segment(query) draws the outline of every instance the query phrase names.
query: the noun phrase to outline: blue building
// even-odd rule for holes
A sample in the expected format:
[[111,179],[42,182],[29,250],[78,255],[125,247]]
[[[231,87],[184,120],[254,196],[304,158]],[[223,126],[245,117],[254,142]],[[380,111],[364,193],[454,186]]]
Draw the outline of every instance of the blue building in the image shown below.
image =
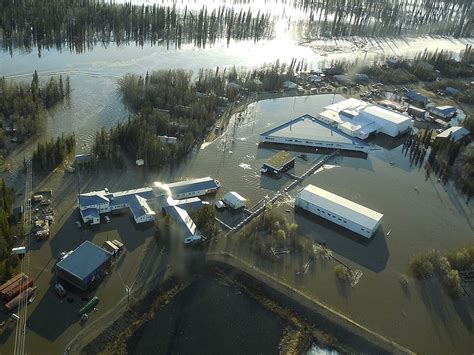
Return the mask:
[[429,99],[425,96],[413,90],[409,90],[406,94],[406,96],[411,102],[419,104],[423,106],[427,105],[429,103]]
[[111,261],[111,254],[100,247],[94,244],[89,241],[85,241],[69,255],[57,263],[57,277],[77,287],[82,290],[86,290],[96,279],[100,279],[102,274],[103,270],[109,266]]

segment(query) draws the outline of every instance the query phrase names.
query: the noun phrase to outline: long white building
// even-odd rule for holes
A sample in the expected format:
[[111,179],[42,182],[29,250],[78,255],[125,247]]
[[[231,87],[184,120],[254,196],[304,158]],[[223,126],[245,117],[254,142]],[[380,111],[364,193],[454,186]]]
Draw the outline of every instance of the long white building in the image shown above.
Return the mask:
[[368,239],[370,239],[381,224],[383,215],[375,211],[354,202],[312,185],[308,185],[297,194],[295,202],[295,206],[303,209],[343,227],[348,229]]
[[171,195],[175,199],[188,199],[194,197],[198,197],[217,192],[217,191],[221,186],[219,181],[214,179],[210,177],[205,177],[165,184],[162,184],[155,181],[153,189],[156,195],[156,196],[165,195]]
[[340,130],[353,137],[364,139],[368,138],[372,134],[383,133],[392,137],[395,137],[408,131],[413,127],[413,121],[409,116],[386,108],[378,105],[369,103],[355,98],[351,98],[325,107],[325,110],[318,114],[317,118],[323,122],[335,126]]

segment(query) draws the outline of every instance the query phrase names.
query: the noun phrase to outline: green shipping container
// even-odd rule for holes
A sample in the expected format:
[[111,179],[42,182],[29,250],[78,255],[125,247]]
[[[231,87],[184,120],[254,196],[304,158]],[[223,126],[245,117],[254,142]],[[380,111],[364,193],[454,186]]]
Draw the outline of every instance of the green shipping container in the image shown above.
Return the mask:
[[84,313],[85,314],[95,307],[99,302],[99,298],[96,296],[94,296],[86,305],[79,310],[79,314],[81,317]]

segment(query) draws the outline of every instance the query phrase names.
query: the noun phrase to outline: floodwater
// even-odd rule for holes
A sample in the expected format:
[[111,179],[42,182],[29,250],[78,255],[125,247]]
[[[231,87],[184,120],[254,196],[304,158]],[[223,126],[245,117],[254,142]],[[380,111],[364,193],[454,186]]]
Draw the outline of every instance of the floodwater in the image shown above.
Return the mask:
[[[381,333],[416,351],[427,353],[472,353],[472,340],[474,309],[472,297],[453,302],[435,284],[418,282],[410,278],[407,290],[399,286],[398,277],[406,272],[409,259],[414,253],[432,248],[446,250],[470,243],[474,234],[473,210],[451,185],[444,186],[432,178],[427,178],[422,169],[411,167],[409,159],[401,153],[401,146],[386,145],[380,150],[371,152],[367,158],[340,157],[330,163],[332,168],[319,171],[305,180],[303,185],[312,183],[384,213],[383,226],[370,243],[362,243],[342,230],[306,215],[293,213],[294,189],[282,203],[282,210],[289,210],[288,216],[300,225],[302,232],[325,244],[344,262],[364,273],[359,285],[353,290],[342,289],[335,283],[332,264],[317,264],[306,279],[295,279],[294,270],[298,267],[291,257],[285,257],[279,267],[262,265],[267,272],[274,273],[373,330]],[[77,54],[52,50],[43,52],[40,59],[36,53],[0,53],[0,75],[10,78],[30,80],[32,72],[36,69],[42,78],[55,74],[70,75],[73,92],[69,103],[50,112],[42,139],[48,139],[64,132],[75,132],[79,148],[90,149],[96,131],[102,127],[109,128],[130,115],[122,104],[117,91],[117,79],[129,72],[140,73],[159,69],[178,68],[194,70],[219,66],[254,66],[275,61],[289,61],[294,57],[303,58],[314,68],[320,66],[322,60],[332,58],[326,51],[326,44],[310,47],[300,45],[282,29],[273,40],[231,42],[229,46],[222,42],[206,48],[198,48],[188,45],[179,50],[156,46],[95,47],[93,51]],[[285,178],[278,180],[260,176],[260,166],[275,150],[258,148],[258,137],[261,132],[302,114],[318,112],[325,106],[343,98],[336,95],[315,96],[266,100],[251,105],[242,115],[233,117],[226,131],[213,142],[195,151],[183,164],[149,175],[148,180],[170,181],[210,175],[220,180],[223,187],[217,197],[228,191],[236,191],[248,199],[250,206],[266,196],[270,196],[290,182]],[[413,53],[413,49],[435,48],[463,49],[467,41],[439,38],[422,38],[403,42],[377,41],[373,49],[381,53]],[[268,325],[271,346],[261,352],[273,351],[281,334],[280,325]],[[311,153],[308,161],[298,160],[293,172],[297,175],[306,170],[319,154]],[[224,301],[230,291],[221,285],[209,285]],[[272,317],[259,312],[258,319],[270,324]],[[334,57],[355,53],[350,45],[346,51],[335,53]],[[251,322],[252,315],[242,312],[242,323]],[[250,301],[237,301],[244,307],[251,307]],[[189,339],[183,346],[192,346],[194,339]],[[14,155],[19,162],[23,161],[23,154]]]
[[[445,251],[471,243],[474,229],[473,203],[466,204],[465,196],[460,195],[451,184],[444,186],[433,177],[427,177],[422,168],[411,166],[410,159],[402,153],[402,140],[380,139],[373,141],[380,145],[366,157],[341,156],[330,162],[329,167],[318,171],[303,182],[303,186],[311,183],[355,201],[384,214],[382,227],[370,242],[364,242],[342,229],[302,213],[293,213],[294,198],[298,188],[291,190],[279,208],[300,226],[301,233],[325,243],[336,256],[352,268],[363,271],[361,282],[353,289],[343,288],[335,282],[333,269],[336,262],[318,263],[307,278],[297,278],[294,271],[301,268],[300,260],[286,256],[278,266],[257,260],[250,254],[245,256],[264,270],[279,277],[319,299],[342,311],[371,329],[387,336],[416,351],[429,353],[444,352],[468,353],[472,348],[472,320],[474,316],[474,303],[471,296],[456,301],[449,298],[437,283],[431,282],[419,282],[409,277],[408,288],[400,287],[399,276],[407,273],[408,262],[413,254],[433,248]],[[257,147],[259,134],[268,129],[305,113],[314,114],[327,105],[343,99],[338,94],[290,98],[270,99],[253,104],[243,113],[232,118],[226,131],[212,143],[197,151],[184,164],[169,170],[163,170],[154,178],[164,182],[210,175],[220,180],[222,187],[216,198],[229,191],[236,191],[248,199],[249,207],[265,196],[270,196],[291,182],[287,177],[277,180],[259,174],[262,163],[277,150]],[[308,153],[308,162],[298,158],[293,173],[299,176],[320,156],[316,153]],[[217,247],[230,252],[242,254],[241,248],[233,246],[230,238]],[[414,328],[423,328],[423,334],[418,334]]]
[[184,354],[195,353],[218,354],[274,354],[278,352],[278,346],[287,325],[285,321],[236,288],[207,278],[202,278],[194,282],[178,294],[172,301],[157,312],[151,321],[144,324],[134,335],[128,345],[127,350],[129,354],[163,354],[180,353]]

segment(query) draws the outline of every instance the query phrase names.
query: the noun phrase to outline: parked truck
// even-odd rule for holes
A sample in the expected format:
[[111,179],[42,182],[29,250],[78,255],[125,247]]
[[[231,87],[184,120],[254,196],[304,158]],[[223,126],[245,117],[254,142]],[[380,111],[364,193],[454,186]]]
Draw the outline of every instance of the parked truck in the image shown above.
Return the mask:
[[99,298],[96,296],[94,296],[85,306],[80,309],[78,313],[80,317],[81,316],[82,316],[91,310],[95,308],[95,307],[99,302]]

